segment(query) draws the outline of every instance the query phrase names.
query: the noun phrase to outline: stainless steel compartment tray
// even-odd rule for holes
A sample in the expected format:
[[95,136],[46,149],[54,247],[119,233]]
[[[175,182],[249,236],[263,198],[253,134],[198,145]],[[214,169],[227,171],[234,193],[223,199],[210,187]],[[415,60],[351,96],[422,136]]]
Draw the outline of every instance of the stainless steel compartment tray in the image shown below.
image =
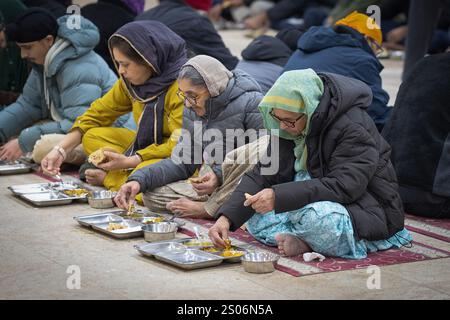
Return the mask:
[[163,251],[155,255],[155,258],[159,260],[175,266],[186,270],[190,270],[208,267],[216,266],[222,263],[223,258],[199,250],[193,249],[187,249],[186,251],[178,253],[178,252]]
[[114,212],[110,212],[98,214],[87,215],[74,217],[74,221],[75,219],[79,224],[84,226],[91,227],[96,224],[113,223],[119,223],[124,221],[124,220],[121,216],[117,215],[123,212],[121,211],[116,211]]
[[13,194],[18,195],[34,193],[46,193],[52,190],[56,191],[65,190],[69,190],[74,189],[81,188],[80,185],[74,182],[72,183],[63,183],[55,182],[53,183],[42,183],[26,184],[9,186],[8,188]]
[[0,164],[0,175],[17,174],[22,173],[26,173],[30,171],[31,171],[31,166],[21,163],[16,163],[12,164]]
[[140,253],[145,256],[152,257],[160,252],[165,251],[171,251],[173,252],[184,251],[188,249],[180,243],[185,239],[175,239],[173,240],[165,241],[149,243],[144,243],[134,246],[138,251]]
[[134,221],[128,220],[123,221],[119,223],[127,225],[128,227],[124,229],[115,230],[111,231],[107,230],[108,226],[109,226],[109,222],[105,223],[97,224],[92,225],[92,228],[96,230],[118,239],[125,239],[139,237],[143,237],[142,224]]
[[70,204],[74,199],[64,195],[56,193],[48,192],[46,193],[39,193],[25,194],[21,194],[20,197],[21,198],[37,206],[43,207],[48,206],[52,206]]

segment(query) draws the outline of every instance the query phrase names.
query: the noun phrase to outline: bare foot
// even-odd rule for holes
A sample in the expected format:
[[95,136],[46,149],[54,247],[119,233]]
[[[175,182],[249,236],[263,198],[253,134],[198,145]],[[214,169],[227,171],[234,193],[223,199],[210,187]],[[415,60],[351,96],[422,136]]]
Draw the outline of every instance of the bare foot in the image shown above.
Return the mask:
[[193,201],[186,198],[180,198],[180,199],[170,202],[166,206],[166,208],[174,213],[181,213],[181,217],[192,218],[212,218],[206,211],[204,207],[204,202]]
[[103,183],[107,173],[104,171],[100,169],[89,169],[85,171],[86,181],[90,184],[94,186],[101,186],[105,185]]
[[277,242],[279,251],[281,255],[286,256],[295,256],[307,252],[311,250],[309,246],[305,242],[298,238],[290,234],[276,234],[275,238]]

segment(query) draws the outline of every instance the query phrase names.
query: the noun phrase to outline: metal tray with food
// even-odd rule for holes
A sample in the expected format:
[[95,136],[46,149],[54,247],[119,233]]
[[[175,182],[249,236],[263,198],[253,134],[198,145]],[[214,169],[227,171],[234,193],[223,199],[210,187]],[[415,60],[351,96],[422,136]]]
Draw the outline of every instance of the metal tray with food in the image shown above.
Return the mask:
[[116,223],[112,222],[109,222],[97,224],[92,224],[92,228],[96,230],[118,239],[125,239],[139,237],[143,237],[142,224],[135,221],[129,220],[124,220]]
[[226,249],[215,248],[211,241],[202,239],[190,238],[185,238],[183,239],[176,239],[168,241],[163,241],[146,244],[136,245],[135,247],[142,255],[151,257],[159,255],[165,252],[182,252],[186,250],[196,250],[211,254],[222,259],[224,262],[237,263],[241,261],[241,257],[247,253],[246,249],[236,246],[232,246]]
[[123,212],[121,211],[116,211],[112,212],[109,212],[97,214],[78,216],[74,217],[73,219],[77,221],[80,225],[84,226],[91,227],[96,224],[115,223],[123,222],[124,220],[125,219],[118,215],[119,214]]
[[81,188],[79,184],[75,182],[54,182],[52,183],[40,183],[26,184],[9,186],[8,188],[13,194],[17,195],[33,193],[46,193],[50,191],[72,190],[74,189]]
[[177,251],[162,251],[155,255],[155,258],[159,260],[175,266],[186,270],[190,270],[209,267],[216,266],[222,263],[223,258],[200,250],[192,249],[187,249],[184,251],[179,252]]
[[30,165],[18,162],[6,163],[8,162],[0,162],[0,175],[18,174],[30,172],[32,168],[31,167]]

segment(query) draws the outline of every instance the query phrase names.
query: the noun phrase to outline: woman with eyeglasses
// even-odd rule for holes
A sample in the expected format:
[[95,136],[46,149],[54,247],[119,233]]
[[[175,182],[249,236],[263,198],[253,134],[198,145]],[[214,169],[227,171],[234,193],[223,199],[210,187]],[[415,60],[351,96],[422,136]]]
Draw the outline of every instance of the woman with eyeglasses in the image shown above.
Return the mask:
[[[243,174],[257,163],[245,158],[235,166],[229,162],[225,163],[223,159],[228,158],[227,152],[242,157],[245,153],[237,152],[247,150],[250,158],[254,157],[259,145],[264,143],[264,139],[256,140],[263,125],[262,117],[258,109],[258,105],[263,96],[258,85],[254,79],[243,71],[235,70],[231,72],[218,60],[210,56],[198,55],[187,62],[181,69],[178,79],[179,86],[178,95],[185,105],[183,120],[183,128],[180,140],[174,149],[172,157],[134,172],[128,179],[128,183],[121,188],[115,200],[119,207],[126,208],[138,192],[143,192],[144,204],[152,211],[168,211],[180,214],[184,217],[199,218],[214,218],[217,210],[229,196]],[[200,177],[186,181],[198,171]],[[250,141],[245,140],[247,134]],[[230,156],[230,161],[235,157]]]
[[279,161],[279,171],[271,175],[263,174],[264,165],[258,165],[250,172],[245,175],[229,199],[218,211],[219,219],[209,231],[209,236],[217,246],[224,247],[229,231],[234,231],[245,223],[249,232],[259,241],[270,246],[277,246],[282,255],[293,256],[312,251],[328,256],[356,259],[365,258],[369,252],[407,245],[412,239],[404,227],[404,215],[394,169],[390,161],[390,147],[378,132],[374,123],[365,111],[371,100],[370,89],[360,81],[335,74],[316,74],[311,68],[300,71],[290,71],[283,74],[265,96],[259,106],[266,128],[272,130],[272,135],[279,136],[279,152],[274,154],[271,161]]
[[[101,148],[105,148],[106,162],[85,170],[86,181],[92,185],[103,186],[112,190],[118,190],[132,172],[140,168],[169,157],[173,148],[177,142],[176,132],[182,125],[183,104],[176,94],[178,88],[177,77],[181,67],[187,61],[185,41],[161,23],[152,21],[129,22],[109,38],[109,48],[120,77],[111,90],[103,97],[93,102],[90,108],[76,120],[70,132],[62,142],[57,146],[42,160],[41,165],[44,171],[51,174],[58,174],[66,155],[82,142],[85,153],[89,155]],[[137,130],[109,127],[117,118],[132,111],[134,120],[137,125]]]

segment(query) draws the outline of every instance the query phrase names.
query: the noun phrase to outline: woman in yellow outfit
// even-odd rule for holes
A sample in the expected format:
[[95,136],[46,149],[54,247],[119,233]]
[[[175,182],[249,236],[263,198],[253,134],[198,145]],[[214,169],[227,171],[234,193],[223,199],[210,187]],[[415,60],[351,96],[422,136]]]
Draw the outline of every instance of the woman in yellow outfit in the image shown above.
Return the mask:
[[[173,148],[177,142],[177,134],[182,125],[183,103],[176,93],[178,89],[177,78],[180,68],[187,60],[184,41],[161,23],[153,21],[136,21],[121,27],[109,40],[110,51],[121,78],[106,95],[92,103],[91,107],[77,119],[69,134],[42,160],[41,165],[44,172],[54,175],[58,174],[66,155],[82,142],[84,150],[88,155],[101,148],[106,148],[105,155],[108,161],[94,169],[90,169],[85,172],[87,182],[93,185],[100,185],[112,190],[118,190],[132,172],[140,168],[169,157]],[[111,127],[116,119],[131,111],[137,124],[137,131]]]

